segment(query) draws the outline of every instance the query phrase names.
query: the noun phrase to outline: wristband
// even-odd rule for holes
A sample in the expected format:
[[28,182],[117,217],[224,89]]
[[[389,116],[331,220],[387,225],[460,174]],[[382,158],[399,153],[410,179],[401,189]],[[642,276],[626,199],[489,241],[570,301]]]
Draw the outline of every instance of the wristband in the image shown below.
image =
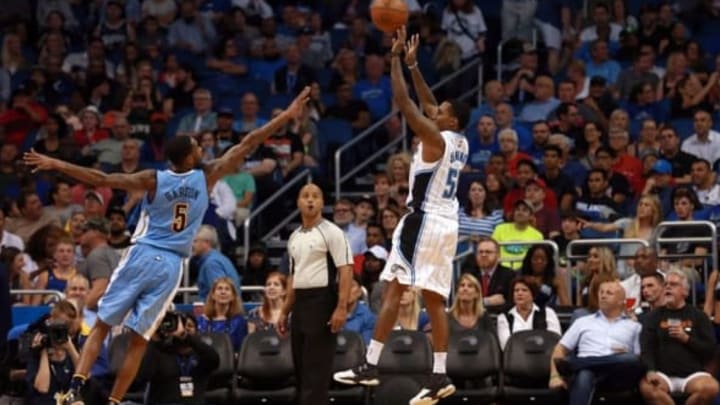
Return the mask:
[[558,374],[552,374],[550,378],[552,379],[550,380],[554,379],[558,379],[562,377]]
[[415,64],[409,65],[407,66],[409,70],[412,70],[417,69],[418,65],[418,62],[413,63]]

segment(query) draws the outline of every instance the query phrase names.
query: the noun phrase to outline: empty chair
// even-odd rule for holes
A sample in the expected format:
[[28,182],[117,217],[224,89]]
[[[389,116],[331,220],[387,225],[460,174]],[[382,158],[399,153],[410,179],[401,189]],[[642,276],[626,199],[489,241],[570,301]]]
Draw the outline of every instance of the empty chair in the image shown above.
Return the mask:
[[239,379],[236,395],[237,402],[245,404],[257,403],[288,404],[294,402],[295,392],[293,385],[293,377],[294,371],[291,346],[289,338],[280,338],[274,330],[258,331],[247,336],[242,346],[239,354],[237,371]]
[[503,379],[502,394],[506,403],[559,403],[562,399],[562,392],[552,391],[548,387],[550,372],[550,361],[552,353],[560,338],[556,333],[545,330],[529,330],[513,334],[508,341],[504,354],[503,365]]
[[430,374],[432,367],[432,350],[426,336],[423,332],[411,330],[394,330],[386,341],[378,363],[378,367],[381,377],[381,384],[374,391],[374,399],[373,404],[378,405],[405,404],[421,390],[424,379]]
[[468,403],[493,402],[498,396],[500,392],[501,351],[495,334],[482,330],[468,330],[455,334],[451,334],[448,347],[447,372],[457,389],[456,394],[444,400],[443,403]]
[[[333,372],[341,371],[355,367],[364,362],[365,356],[365,345],[362,336],[356,332],[348,331],[342,331],[337,336],[336,350],[333,362]],[[362,402],[365,395],[365,389],[361,386],[348,386],[332,382],[331,389],[329,395],[330,401],[334,404],[342,403],[357,404]]]
[[229,403],[233,399],[236,382],[235,379],[235,365],[233,347],[232,342],[229,335],[224,333],[208,333],[200,335],[202,340],[207,344],[215,349],[219,356],[220,361],[218,366],[211,375],[206,390],[206,399],[208,403],[217,404]]

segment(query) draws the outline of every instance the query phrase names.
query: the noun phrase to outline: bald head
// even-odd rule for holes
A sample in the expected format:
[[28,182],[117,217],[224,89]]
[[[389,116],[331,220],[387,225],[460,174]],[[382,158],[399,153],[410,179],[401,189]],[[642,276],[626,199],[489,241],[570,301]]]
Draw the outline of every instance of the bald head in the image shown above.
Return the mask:
[[618,280],[614,280],[610,281],[606,281],[601,283],[599,287],[598,298],[598,307],[604,314],[607,317],[619,316],[625,308],[625,301],[626,295],[624,289]]
[[298,209],[300,210],[301,216],[304,224],[309,223],[316,220],[322,216],[322,209],[324,205],[324,202],[322,190],[315,183],[309,183],[302,187],[298,195],[297,202]]
[[319,186],[318,186],[314,183],[308,183],[301,188],[300,193],[301,194],[303,194],[303,192],[314,192],[322,194],[322,191]]

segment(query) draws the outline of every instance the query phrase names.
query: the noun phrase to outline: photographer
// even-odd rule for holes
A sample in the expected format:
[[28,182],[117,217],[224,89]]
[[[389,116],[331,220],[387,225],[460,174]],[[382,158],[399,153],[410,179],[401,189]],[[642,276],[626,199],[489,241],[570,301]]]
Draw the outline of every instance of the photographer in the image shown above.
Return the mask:
[[54,394],[68,389],[70,380],[79,360],[79,353],[70,336],[77,333],[78,325],[78,313],[74,305],[69,301],[64,300],[55,304],[46,321],[40,324],[38,329],[34,335],[30,346],[32,353],[28,360],[26,379],[29,385],[28,402],[35,405],[55,405]]
[[176,405],[180,404],[189,405],[200,405],[205,404],[205,391],[211,374],[218,366],[220,361],[219,356],[213,347],[203,342],[196,334],[196,327],[195,320],[189,315],[173,312],[168,312],[148,346],[138,378],[149,383],[149,389],[145,403],[156,405]]

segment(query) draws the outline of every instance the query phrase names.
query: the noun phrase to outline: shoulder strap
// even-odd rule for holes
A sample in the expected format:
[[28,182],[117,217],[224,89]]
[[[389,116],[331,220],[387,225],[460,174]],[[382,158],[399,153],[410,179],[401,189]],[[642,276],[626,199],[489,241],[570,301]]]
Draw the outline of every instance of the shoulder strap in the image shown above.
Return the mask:
[[508,322],[508,327],[511,335],[513,332],[514,316],[509,311],[505,314]]
[[539,310],[535,312],[533,319],[533,329],[536,330],[540,329],[541,330],[547,329],[546,310],[544,306],[543,307],[539,307]]
[[453,10],[453,12],[460,27],[465,35],[466,35],[475,41],[476,41],[480,38],[478,38],[471,34],[469,30],[465,25],[463,21],[460,17],[457,11],[458,10]]

